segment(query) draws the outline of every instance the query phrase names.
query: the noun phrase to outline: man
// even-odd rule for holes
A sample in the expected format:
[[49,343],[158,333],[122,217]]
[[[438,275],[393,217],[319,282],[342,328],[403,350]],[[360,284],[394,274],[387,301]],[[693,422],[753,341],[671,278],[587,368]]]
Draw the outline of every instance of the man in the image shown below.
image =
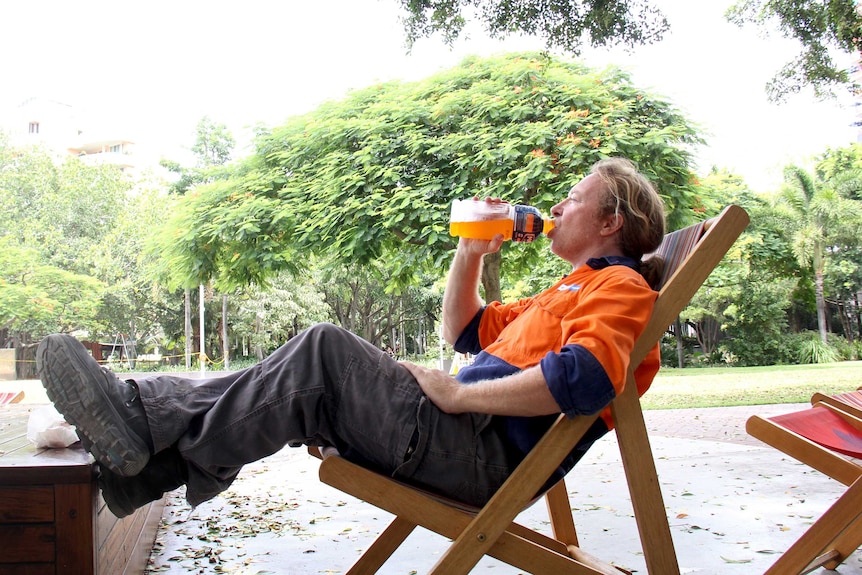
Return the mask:
[[[37,350],[37,369],[52,402],[73,426],[100,465],[100,487],[111,510],[120,517],[184,484],[192,507],[213,497],[231,485],[243,465],[271,454],[288,445],[334,445],[344,457],[399,479],[474,505],[486,503],[561,411],[571,417],[603,411],[624,385],[630,351],[648,320],[656,295],[646,277],[657,277],[660,261],[641,259],[657,247],[664,235],[664,214],[660,198],[647,180],[626,159],[603,160],[552,209],[556,227],[549,233],[552,252],[571,264],[573,272],[539,295],[509,304],[485,304],[477,294],[483,255],[500,249],[502,236],[489,241],[461,239],[454,257],[443,300],[444,336],[458,351],[478,353],[473,365],[460,370],[456,379],[441,371],[395,361],[378,348],[331,324],[310,327],[253,367],[218,378],[197,381],[158,375],[125,382],[99,366],[73,337],[58,335],[46,337]],[[563,475],[611,425],[605,412],[559,470]],[[659,367],[657,348],[635,372],[640,394],[646,390]]]

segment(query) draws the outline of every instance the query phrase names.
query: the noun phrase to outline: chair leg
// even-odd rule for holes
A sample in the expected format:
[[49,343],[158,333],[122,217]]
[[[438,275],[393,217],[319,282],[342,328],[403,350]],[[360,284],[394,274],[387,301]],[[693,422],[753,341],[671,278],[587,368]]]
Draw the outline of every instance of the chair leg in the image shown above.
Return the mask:
[[562,542],[568,546],[579,546],[577,534],[573,519],[571,507],[566,487],[565,480],[563,478],[556,484],[545,494],[546,504],[551,522],[554,539]]
[[391,524],[386,528],[348,571],[346,575],[374,575],[412,532],[417,525],[400,517],[395,517]]
[[[862,479],[858,479],[765,573],[765,575],[797,575],[809,572],[822,564],[840,562],[845,557],[837,558],[828,552],[837,538],[849,539],[850,534],[842,536],[842,532],[849,527],[856,527],[862,508]],[[811,563],[824,553],[826,558],[822,561]],[[855,539],[859,540],[859,534],[854,532]]]
[[640,536],[648,573],[652,575],[679,575],[680,572],[650,444],[633,377],[630,373],[625,389],[611,405],[622,460]]
[[862,545],[862,513],[835,539],[832,546],[837,552],[838,556],[837,560],[824,563],[824,567],[831,570],[835,570],[839,565],[857,549]]

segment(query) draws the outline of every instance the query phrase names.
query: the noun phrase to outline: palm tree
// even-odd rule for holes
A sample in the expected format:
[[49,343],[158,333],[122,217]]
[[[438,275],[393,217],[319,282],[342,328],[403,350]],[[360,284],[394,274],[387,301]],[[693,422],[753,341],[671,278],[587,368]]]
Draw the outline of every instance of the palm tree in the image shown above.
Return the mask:
[[[785,212],[791,227],[793,252],[803,269],[810,269],[814,275],[815,297],[820,338],[823,343],[827,342],[826,307],[824,292],[824,272],[826,260],[830,252],[850,240],[851,245],[857,244],[860,216],[860,206],[858,201],[845,197],[842,191],[857,187],[848,184],[848,174],[840,174],[825,182],[817,182],[806,170],[794,165],[784,169],[784,183],[777,199],[776,207]],[[851,178],[860,178],[858,173]]]

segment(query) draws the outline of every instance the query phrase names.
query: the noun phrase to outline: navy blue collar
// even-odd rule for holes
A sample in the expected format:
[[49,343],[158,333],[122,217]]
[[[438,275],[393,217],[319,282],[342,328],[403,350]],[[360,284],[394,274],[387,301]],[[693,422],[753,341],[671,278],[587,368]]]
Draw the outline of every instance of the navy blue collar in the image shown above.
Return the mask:
[[591,258],[587,260],[586,264],[596,271],[610,266],[621,265],[628,267],[640,273],[640,263],[632,258],[624,256],[606,256],[598,258]]

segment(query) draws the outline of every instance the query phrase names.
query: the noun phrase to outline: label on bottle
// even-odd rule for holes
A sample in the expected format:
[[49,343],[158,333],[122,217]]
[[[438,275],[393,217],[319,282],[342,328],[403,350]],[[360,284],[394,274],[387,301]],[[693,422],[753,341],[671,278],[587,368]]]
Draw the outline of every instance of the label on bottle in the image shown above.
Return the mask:
[[533,242],[543,231],[544,225],[544,221],[539,211],[532,206],[518,205],[514,207],[514,226],[512,234],[512,240],[518,242]]

